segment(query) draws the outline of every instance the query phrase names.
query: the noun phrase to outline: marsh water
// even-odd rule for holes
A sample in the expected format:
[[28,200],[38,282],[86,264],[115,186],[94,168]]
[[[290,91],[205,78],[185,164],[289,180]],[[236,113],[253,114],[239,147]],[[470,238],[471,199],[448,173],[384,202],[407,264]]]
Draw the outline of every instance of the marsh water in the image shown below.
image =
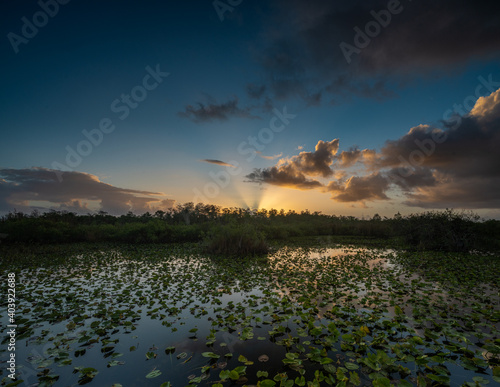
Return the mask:
[[[245,384],[266,386],[341,385],[470,385],[494,384],[499,381],[499,318],[500,310],[496,266],[471,280],[468,272],[462,281],[448,274],[455,271],[442,256],[433,257],[442,270],[425,270],[426,257],[417,260],[397,251],[344,246],[314,248],[283,247],[263,259],[209,258],[187,246],[144,246],[133,249],[108,249],[87,254],[77,254],[55,262],[42,258],[35,266],[16,268],[16,321],[18,325],[16,343],[17,375],[24,385],[172,386]],[[6,362],[8,355],[4,339],[2,351],[2,385],[9,384]],[[7,315],[6,305],[2,304],[2,317]]]

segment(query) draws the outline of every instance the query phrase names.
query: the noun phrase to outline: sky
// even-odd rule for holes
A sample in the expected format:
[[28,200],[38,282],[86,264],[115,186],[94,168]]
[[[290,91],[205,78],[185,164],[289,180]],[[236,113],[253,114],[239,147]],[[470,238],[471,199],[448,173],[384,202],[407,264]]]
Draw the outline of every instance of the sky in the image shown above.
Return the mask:
[[500,5],[499,1],[427,0],[370,0],[345,2],[320,0],[207,0],[187,1],[5,0],[0,3],[0,134],[0,215],[10,211],[59,210],[87,213],[100,210],[113,214],[154,212],[187,202],[215,204],[226,207],[270,208],[358,216],[406,214],[449,208],[472,211],[486,218],[500,218]]

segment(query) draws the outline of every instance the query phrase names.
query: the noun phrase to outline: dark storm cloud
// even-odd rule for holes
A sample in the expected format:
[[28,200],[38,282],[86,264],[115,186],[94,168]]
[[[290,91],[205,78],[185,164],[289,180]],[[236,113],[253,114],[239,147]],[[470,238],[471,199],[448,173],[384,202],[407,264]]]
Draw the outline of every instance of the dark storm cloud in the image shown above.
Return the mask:
[[245,90],[236,91],[241,97],[245,94],[252,104],[239,106],[237,98],[222,103],[212,102],[189,105],[179,114],[198,123],[216,120],[224,121],[233,118],[254,118],[252,111],[269,112],[278,100],[295,99],[302,101],[307,106],[318,106],[324,104],[338,105],[354,98],[369,98],[378,100],[395,97],[397,87],[418,78],[462,70],[473,61],[495,59],[500,59],[500,2],[488,0],[469,1],[465,0],[400,0],[356,0],[347,2],[316,0],[278,0],[269,4],[268,17],[263,21],[259,39],[250,44],[250,50],[257,65],[257,72],[247,85]]
[[492,177],[500,177],[500,158],[497,150],[500,144],[500,90],[487,97],[479,99],[470,114],[460,119],[460,124],[453,128],[436,128],[426,125],[421,125],[413,128],[405,135],[398,140],[387,141],[376,159],[371,162],[376,168],[391,167],[414,167],[434,169],[449,176],[464,178],[478,176],[485,178]]
[[191,105],[186,106],[184,111],[179,113],[179,116],[190,119],[194,122],[198,123],[216,121],[226,121],[231,118],[259,118],[251,113],[252,108],[248,107],[243,108],[239,107],[239,103],[238,98],[234,97],[226,102],[219,103],[212,98],[209,98],[209,102],[205,103],[198,102],[195,106]]
[[407,195],[408,200],[403,203],[409,206],[434,209],[441,208],[485,209],[496,209],[500,208],[500,197],[498,193],[500,189],[500,177],[485,179],[479,175],[478,177],[460,178],[444,178],[440,180],[438,185],[430,187],[420,187],[413,192]]
[[[274,98],[302,97],[309,105],[311,100],[320,101],[326,95],[336,103],[339,96],[345,97],[351,95],[374,98],[384,98],[394,95],[387,83],[405,81],[410,77],[459,67],[473,60],[498,57],[500,50],[500,3],[486,0],[472,1],[445,0],[441,1],[423,0],[418,2],[377,0],[342,2],[284,0],[277,3],[275,15],[275,24],[271,23],[264,40],[267,44],[257,51],[256,58],[265,71],[268,89],[272,92]],[[374,14],[379,15],[385,27],[380,28],[380,32],[362,42],[362,49],[355,45],[356,27],[363,31],[369,22],[377,21]],[[349,56],[350,64],[340,46],[343,42],[355,47],[357,51]],[[394,11],[388,20],[388,3]]]
[[498,208],[500,204],[498,193],[500,189],[500,159],[498,152],[500,145],[500,89],[488,96],[479,98],[474,107],[468,115],[462,117],[453,125],[445,124],[443,128],[436,128],[425,124],[412,128],[407,134],[396,140],[387,141],[385,145],[376,156],[365,162],[366,167],[373,170],[389,170],[385,172],[391,182],[403,190],[407,199],[405,204],[418,207],[431,208],[457,207],[466,208]]
[[[10,211],[14,209],[21,211],[28,211],[34,208],[31,204],[32,200],[36,202],[42,201],[50,203],[52,209],[63,210],[69,210],[79,212],[88,212],[86,201],[97,201],[100,205],[100,210],[115,214],[123,214],[129,211],[142,212],[170,208],[176,202],[170,199],[166,199],[162,193],[120,188],[101,182],[98,177],[90,174],[78,172],[64,172],[41,168],[32,168],[30,169],[0,169],[0,211]],[[61,175],[62,181],[57,177]]]
[[416,188],[427,187],[431,187],[436,185],[437,181],[436,177],[433,174],[432,170],[428,168],[409,168],[401,167],[399,168],[393,168],[387,172],[387,176],[390,181],[406,192],[410,192]]

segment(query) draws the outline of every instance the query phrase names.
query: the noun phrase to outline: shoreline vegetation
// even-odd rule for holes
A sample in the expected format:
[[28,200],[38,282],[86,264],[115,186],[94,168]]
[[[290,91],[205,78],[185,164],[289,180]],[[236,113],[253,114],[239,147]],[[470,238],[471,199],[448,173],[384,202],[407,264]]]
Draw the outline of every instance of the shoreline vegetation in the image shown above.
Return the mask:
[[176,207],[166,212],[161,211],[151,214],[136,215],[131,212],[120,216],[114,216],[104,212],[82,215],[65,211],[33,212],[29,214],[11,212],[0,219],[1,245],[37,245],[94,242],[127,244],[174,243],[199,242],[206,252],[218,255],[258,255],[268,252],[270,243],[286,241],[302,237],[317,237],[334,242],[359,244],[364,242],[382,244],[389,248],[399,248],[418,251],[466,252],[477,251],[500,251],[500,220],[482,220],[472,212],[459,212],[448,209],[444,211],[431,211],[403,216],[398,213],[391,218],[383,217],[376,214],[370,219],[361,219],[350,216],[337,216],[318,213],[270,210],[253,210],[238,208],[224,208],[213,205],[187,203]]

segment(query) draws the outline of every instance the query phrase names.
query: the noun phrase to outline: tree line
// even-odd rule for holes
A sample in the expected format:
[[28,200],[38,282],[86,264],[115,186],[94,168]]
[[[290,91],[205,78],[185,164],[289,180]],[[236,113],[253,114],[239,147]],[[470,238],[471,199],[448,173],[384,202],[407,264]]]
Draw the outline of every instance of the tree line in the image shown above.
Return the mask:
[[118,216],[111,215],[102,211],[81,215],[68,211],[56,211],[40,212],[35,210],[29,214],[14,211],[0,217],[0,236],[7,244],[39,244],[85,242],[157,243],[196,242],[212,238],[212,244],[227,243],[221,235],[231,234],[238,240],[239,233],[247,239],[249,235],[255,235],[260,240],[286,240],[293,237],[310,236],[348,236],[364,238],[381,238],[406,247],[423,250],[468,251],[476,249],[500,250],[500,220],[482,220],[472,212],[458,212],[453,210],[431,211],[403,216],[398,213],[391,217],[382,217],[377,214],[368,219],[361,219],[351,216],[328,215],[307,210],[299,212],[270,209],[228,208],[210,204],[184,203],[164,211],[137,215],[131,212]]

